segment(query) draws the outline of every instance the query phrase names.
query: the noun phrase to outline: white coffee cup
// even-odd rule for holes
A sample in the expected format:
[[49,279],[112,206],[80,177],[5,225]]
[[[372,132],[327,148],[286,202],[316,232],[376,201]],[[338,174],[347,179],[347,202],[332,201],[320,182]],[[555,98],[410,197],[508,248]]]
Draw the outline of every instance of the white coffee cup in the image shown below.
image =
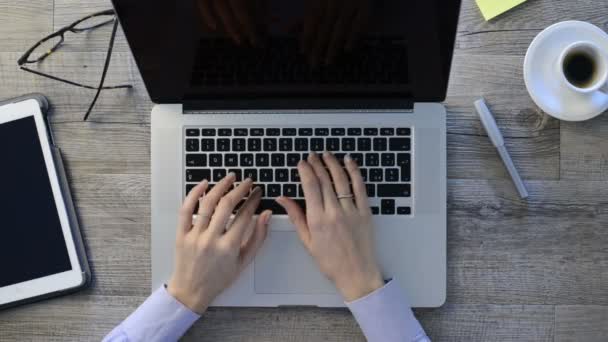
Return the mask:
[[608,95],[608,55],[595,43],[588,41],[578,41],[567,46],[560,55],[556,66],[557,72],[565,85],[575,92],[583,94],[590,94],[598,91]]

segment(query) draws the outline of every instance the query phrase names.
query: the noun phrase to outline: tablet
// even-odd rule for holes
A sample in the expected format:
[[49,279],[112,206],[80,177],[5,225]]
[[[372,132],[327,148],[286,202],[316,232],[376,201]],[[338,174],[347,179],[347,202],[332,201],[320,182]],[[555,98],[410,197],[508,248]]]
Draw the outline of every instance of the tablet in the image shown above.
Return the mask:
[[[82,287],[88,281],[74,238],[74,220],[65,200],[66,196],[62,183],[63,169],[56,157],[47,132],[47,127],[38,102],[33,99],[0,107],[0,307],[61,293]],[[69,208],[74,210],[70,201]]]

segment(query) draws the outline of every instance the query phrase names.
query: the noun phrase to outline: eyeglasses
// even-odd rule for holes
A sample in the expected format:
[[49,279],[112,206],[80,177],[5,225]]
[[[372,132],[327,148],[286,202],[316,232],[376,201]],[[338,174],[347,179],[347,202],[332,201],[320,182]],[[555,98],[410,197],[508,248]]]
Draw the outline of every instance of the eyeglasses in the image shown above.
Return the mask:
[[[97,91],[85,115],[83,120],[87,120],[99,96],[101,90],[128,88],[134,87],[129,84],[110,86],[104,86],[105,79],[110,62],[116,33],[118,26],[118,22],[114,10],[110,9],[89,15],[69,25],[64,27],[40,40],[24,53],[17,62],[21,70],[68,84]],[[64,42],[66,32],[77,33],[87,32],[113,23],[113,27],[101,79],[98,86],[91,86],[68,80],[28,68],[24,65],[31,64],[36,64],[41,62],[61,47]]]

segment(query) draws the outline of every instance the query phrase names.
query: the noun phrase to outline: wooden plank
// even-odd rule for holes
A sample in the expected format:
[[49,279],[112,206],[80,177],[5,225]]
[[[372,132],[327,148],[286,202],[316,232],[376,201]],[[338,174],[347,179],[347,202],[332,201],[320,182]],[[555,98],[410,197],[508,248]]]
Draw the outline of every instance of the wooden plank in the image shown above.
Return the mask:
[[488,342],[495,341],[499,342],[540,341],[553,341],[554,323],[554,307],[545,305],[447,305],[439,309],[431,310],[415,310],[416,315],[432,341],[483,341]]
[[555,317],[555,342],[576,342],[580,341],[591,342],[605,342],[608,337],[608,325],[605,324],[608,322],[608,306],[600,306],[594,305],[586,306],[575,305],[571,306],[557,306]]
[[[54,26],[56,30],[90,14],[112,8],[112,4],[110,0],[55,0],[54,22]],[[65,46],[65,51],[78,52],[106,52],[110,38],[112,25],[108,25],[97,29],[89,33],[75,34],[71,34],[65,38],[70,43]],[[121,27],[119,25],[114,47],[114,51],[121,52],[129,52],[130,50]]]
[[526,182],[531,196],[527,201],[520,200],[510,181],[466,180],[450,180],[448,186],[448,303],[483,304],[487,303],[502,304],[608,304],[608,287],[606,287],[608,271],[608,201],[608,182],[546,181]]
[[[20,57],[18,53],[0,53],[0,86],[0,98],[8,98],[32,92],[41,92],[47,96],[56,110],[51,113],[50,118],[53,123],[57,124],[63,122],[81,122],[84,115],[95,94],[94,90],[84,89],[45,78],[18,69],[15,61]],[[136,66],[129,53],[114,53],[106,79],[106,85],[127,84],[134,84],[134,89],[103,90],[100,96],[88,123],[82,123],[93,127],[95,123],[101,123],[148,124],[152,105],[150,101]],[[98,86],[105,59],[105,53],[76,53],[60,50],[43,63],[34,68],[45,73],[93,86]]]
[[[53,8],[53,0],[33,0],[29,1],[9,0],[1,0],[0,5],[0,44],[0,52],[16,52],[20,55],[42,38],[52,32]],[[14,59],[10,64],[12,67],[16,65],[18,59]],[[4,87],[1,82],[4,77],[0,78],[0,88]]]
[[531,179],[559,179],[559,122],[543,113],[533,102],[528,95],[523,82],[521,66],[524,58],[517,56],[480,56],[456,53],[446,103],[448,110],[448,178],[465,178],[510,179],[504,167],[479,120],[473,102],[483,96],[490,107],[505,138],[506,144],[523,178]]
[[562,123],[561,140],[561,179],[568,179],[593,180],[608,180],[608,115],[604,114],[592,120],[578,123]]

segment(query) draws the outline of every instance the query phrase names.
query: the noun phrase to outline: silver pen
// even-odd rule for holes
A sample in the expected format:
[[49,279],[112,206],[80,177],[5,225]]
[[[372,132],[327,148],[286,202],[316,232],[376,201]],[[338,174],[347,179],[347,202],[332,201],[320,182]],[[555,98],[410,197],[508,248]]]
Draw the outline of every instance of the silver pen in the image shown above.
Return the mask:
[[493,144],[496,148],[507,170],[511,177],[513,182],[519,193],[520,197],[524,199],[528,197],[528,192],[507,150],[506,150],[503,137],[492,114],[486,104],[483,98],[475,101],[475,106],[481,121]]

